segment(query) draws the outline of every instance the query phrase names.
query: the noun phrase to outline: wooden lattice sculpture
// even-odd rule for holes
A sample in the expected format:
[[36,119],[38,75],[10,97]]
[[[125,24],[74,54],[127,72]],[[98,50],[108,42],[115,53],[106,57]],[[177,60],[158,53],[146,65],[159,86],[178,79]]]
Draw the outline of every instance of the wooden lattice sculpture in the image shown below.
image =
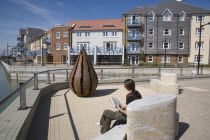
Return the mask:
[[95,90],[97,88],[98,82],[98,78],[96,73],[90,61],[84,48],[81,49],[83,50],[81,50],[74,66],[69,77],[69,85],[71,90],[78,96],[88,96],[92,94]]

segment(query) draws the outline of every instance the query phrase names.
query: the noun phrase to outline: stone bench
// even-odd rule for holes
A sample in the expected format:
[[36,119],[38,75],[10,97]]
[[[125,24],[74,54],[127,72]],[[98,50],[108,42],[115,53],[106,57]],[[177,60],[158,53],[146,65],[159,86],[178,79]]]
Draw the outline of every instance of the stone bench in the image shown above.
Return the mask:
[[115,127],[106,133],[97,137],[91,140],[122,140],[127,132],[127,139],[130,140],[158,140],[163,139],[170,140],[174,140],[176,135],[178,134],[178,116],[176,112],[176,96],[172,94],[154,94],[156,95],[147,96],[140,100],[136,100],[131,103],[127,106],[127,114],[128,112],[127,121],[127,125],[122,125]]
[[171,73],[161,73],[160,81],[159,79],[151,79],[150,81],[150,85],[152,89],[159,93],[171,93],[177,95],[179,94],[180,85],[178,84],[177,83],[178,79],[177,81],[178,77],[177,79],[177,74]]

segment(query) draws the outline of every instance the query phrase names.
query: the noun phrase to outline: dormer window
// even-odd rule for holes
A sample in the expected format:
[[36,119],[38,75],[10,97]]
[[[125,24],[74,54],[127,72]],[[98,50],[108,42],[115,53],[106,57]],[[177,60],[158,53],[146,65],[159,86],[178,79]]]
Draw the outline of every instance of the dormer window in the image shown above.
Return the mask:
[[162,13],[163,17],[163,21],[171,21],[173,15],[169,9],[167,9]]
[[148,16],[149,20],[150,21],[154,21],[155,15],[156,14],[152,11],[151,11]]
[[179,19],[179,21],[185,21],[186,14],[183,10],[180,14]]

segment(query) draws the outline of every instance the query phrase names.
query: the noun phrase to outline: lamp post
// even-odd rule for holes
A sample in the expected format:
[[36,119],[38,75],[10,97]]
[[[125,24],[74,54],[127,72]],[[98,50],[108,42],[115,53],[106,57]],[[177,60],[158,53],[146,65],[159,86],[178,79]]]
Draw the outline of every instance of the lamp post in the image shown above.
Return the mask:
[[210,23],[209,21],[208,23],[203,25],[201,24],[202,20],[202,16],[199,20],[200,20],[200,27],[199,31],[200,29],[199,38],[199,49],[197,61],[198,61],[197,69],[197,73],[199,76],[200,62],[200,53],[201,49],[200,51],[201,47],[201,33],[202,27],[206,26],[204,25],[209,25]]

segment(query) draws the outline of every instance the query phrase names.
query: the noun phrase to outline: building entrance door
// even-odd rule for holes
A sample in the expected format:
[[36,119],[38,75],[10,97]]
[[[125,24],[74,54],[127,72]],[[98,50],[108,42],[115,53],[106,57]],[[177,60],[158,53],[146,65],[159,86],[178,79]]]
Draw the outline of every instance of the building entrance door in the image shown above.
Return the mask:
[[129,60],[130,64],[131,64],[135,65],[139,63],[139,56],[129,56]]
[[66,61],[67,59],[65,55],[63,55],[62,58],[62,63],[65,64],[66,64]]

